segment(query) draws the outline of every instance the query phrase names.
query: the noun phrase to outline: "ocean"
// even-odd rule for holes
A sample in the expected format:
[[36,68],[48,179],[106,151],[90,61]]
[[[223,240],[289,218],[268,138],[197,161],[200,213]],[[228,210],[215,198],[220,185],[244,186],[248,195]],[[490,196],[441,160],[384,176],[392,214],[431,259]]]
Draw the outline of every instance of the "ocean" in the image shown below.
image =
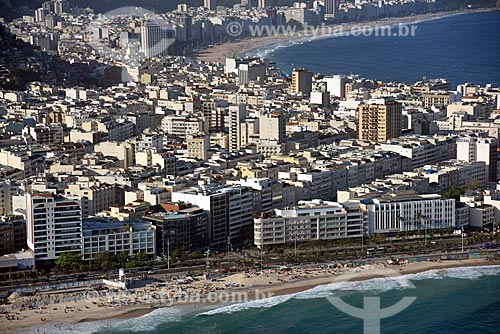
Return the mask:
[[303,292],[237,304],[195,308],[191,307],[174,307],[158,309],[151,313],[138,318],[118,321],[87,323],[42,329],[49,333],[83,333],[114,334],[134,333],[153,334],[197,334],[201,333],[212,334],[233,333],[243,334],[274,333],[298,334],[347,333],[363,333],[363,321],[345,314],[331,304],[327,297],[336,296],[355,307],[363,307],[363,297],[379,297],[381,308],[386,309],[403,298],[417,298],[407,308],[391,317],[381,320],[380,325],[381,333],[422,333],[487,334],[500,332],[500,265],[488,267],[470,267],[435,270],[390,278],[377,278],[365,281],[349,282],[339,282],[319,286]]
[[267,57],[276,63],[278,67],[287,73],[291,72],[292,67],[303,67],[315,73],[334,74],[358,74],[363,77],[385,81],[414,82],[426,78],[446,78],[451,81],[453,87],[461,83],[469,82],[482,85],[490,83],[500,87],[500,11],[452,15],[418,22],[414,37],[341,36],[330,38],[309,38],[267,46],[263,48],[251,51],[249,55],[258,55]]

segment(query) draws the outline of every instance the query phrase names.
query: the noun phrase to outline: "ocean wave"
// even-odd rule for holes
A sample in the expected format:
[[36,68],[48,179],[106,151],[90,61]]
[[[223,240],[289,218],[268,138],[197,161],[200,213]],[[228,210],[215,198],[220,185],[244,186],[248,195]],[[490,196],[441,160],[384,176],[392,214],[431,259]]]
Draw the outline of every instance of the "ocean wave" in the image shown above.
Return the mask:
[[304,44],[304,42],[309,42],[307,39],[303,40],[298,38],[296,39],[291,39],[287,41],[266,45],[255,49],[250,50],[238,55],[238,56],[243,57],[253,56],[264,57],[277,51],[277,50],[291,47]]
[[[39,329],[41,333],[52,334],[90,334],[110,331],[113,333],[131,332],[152,331],[156,329],[158,325],[168,322],[176,322],[181,321],[183,316],[189,313],[180,307],[157,308],[151,312],[136,318],[132,318],[124,320],[118,319],[110,319],[88,322],[83,322],[75,324],[64,324],[50,325]],[[25,333],[33,333],[29,331]]]
[[259,308],[270,308],[283,303],[287,301],[293,297],[293,293],[288,295],[284,295],[272,297],[241,303],[228,305],[198,314],[198,316],[209,316],[219,314],[230,314],[250,309]]
[[125,320],[114,323],[108,328],[114,331],[127,329],[127,331],[136,332],[147,331],[151,331],[155,329],[159,324],[163,324],[169,322],[177,322],[181,321],[186,314],[186,310],[179,307],[169,307],[165,308],[160,308],[155,310],[140,317]]
[[484,266],[462,267],[451,268],[431,270],[424,272],[415,274],[407,275],[411,280],[443,279],[448,278],[465,279],[474,280],[486,276],[500,276],[500,265],[493,266]]
[[311,299],[324,298],[333,295],[337,291],[376,291],[381,292],[393,290],[410,289],[415,287],[406,275],[402,275],[400,276],[375,278],[367,280],[353,281],[335,282],[330,284],[316,286],[316,287],[302,292],[296,293],[293,297],[296,299]]
[[305,291],[292,294],[283,295],[262,299],[241,303],[228,305],[198,314],[200,316],[208,316],[220,314],[230,314],[250,309],[259,308],[271,308],[286,302],[292,299],[315,299],[324,298],[332,295],[336,291],[368,291],[372,290],[381,291],[387,291],[397,289],[413,288],[412,283],[404,276],[374,278],[369,280],[359,281],[349,281],[335,282],[328,284],[320,285]]

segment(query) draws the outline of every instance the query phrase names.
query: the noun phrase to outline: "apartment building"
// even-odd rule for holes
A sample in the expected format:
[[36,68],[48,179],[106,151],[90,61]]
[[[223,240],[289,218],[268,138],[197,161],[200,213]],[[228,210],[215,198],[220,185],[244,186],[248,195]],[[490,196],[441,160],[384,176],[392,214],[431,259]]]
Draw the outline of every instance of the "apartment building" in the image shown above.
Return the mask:
[[116,157],[119,162],[119,166],[123,168],[128,168],[134,164],[134,149],[132,144],[127,142],[109,141],[105,141],[107,142],[102,142],[94,146],[94,150],[96,153],[100,153],[104,156]]
[[209,242],[208,232],[208,215],[203,209],[190,204],[181,202],[182,203],[166,203],[160,204],[152,208],[143,218],[143,219],[152,223],[157,227],[157,237],[156,242],[158,252],[167,257],[168,247],[170,247],[170,251],[176,250],[183,251],[189,251],[200,250],[207,246]]
[[33,127],[29,126],[24,127],[22,132],[23,136],[28,144],[32,144],[35,143],[40,145],[44,145],[59,144],[64,142],[63,128],[59,125],[51,124],[53,125],[47,125],[39,124]]
[[364,217],[359,202],[347,202],[343,204],[318,200],[300,201],[297,206],[274,210],[274,212],[262,213],[261,217],[254,219],[254,243],[258,248],[266,246],[314,240],[327,240],[362,237],[365,230],[365,226]]
[[93,216],[102,211],[107,210],[112,206],[117,204],[117,191],[116,186],[96,181],[91,181],[87,182],[78,182],[74,184],[69,184],[66,186],[65,193],[66,196],[75,196],[80,197],[82,209],[82,216],[84,217]]
[[67,251],[81,253],[82,220],[80,200],[76,198],[67,197],[47,192],[26,193],[26,211],[27,243],[29,248],[34,254],[36,259],[41,260],[55,260],[58,256]]
[[303,94],[307,94],[311,93],[312,89],[312,73],[304,69],[294,69],[292,72],[292,81],[291,92],[295,94],[301,93]]
[[203,132],[205,131],[205,123],[203,119],[194,117],[173,115],[168,115],[163,118],[161,123],[162,125],[162,130],[166,133],[171,135],[176,136],[182,139],[186,139],[188,135]]
[[221,246],[227,244],[228,240],[242,237],[246,233],[251,231],[251,227],[253,220],[254,205],[256,196],[251,188],[238,185],[224,186],[215,184],[210,184],[197,187],[190,188],[172,192],[172,202],[186,202],[191,203],[201,208],[208,214],[209,220],[209,237],[212,244]]
[[375,148],[385,151],[393,152],[411,160],[411,168],[413,169],[424,166],[424,165],[457,158],[457,145],[454,138],[450,137],[437,138],[433,137],[415,136],[417,137],[403,137],[386,143],[382,143]]
[[0,216],[0,256],[7,254],[14,253],[21,250],[26,248],[26,223],[22,216],[9,215],[7,216]]
[[130,256],[134,256],[140,253],[144,253],[153,258],[156,256],[156,228],[152,223],[143,221],[132,221],[134,220],[119,222],[106,220],[107,219],[91,219],[83,221],[82,244],[82,258],[85,260],[92,260],[96,254],[107,252],[111,254],[126,253]]
[[465,137],[460,137],[457,141],[457,160],[468,162],[484,162],[486,166],[486,179],[489,181],[493,181],[497,180],[497,171],[498,141],[494,138],[483,138],[475,136],[469,136]]
[[367,214],[367,221],[368,235],[392,233],[421,231],[433,229],[443,229],[455,226],[455,200],[443,198],[439,195],[435,194],[423,195],[418,195],[405,192],[406,193],[390,193],[377,198],[367,199],[363,201],[362,208]]
[[371,142],[380,143],[400,136],[402,127],[402,105],[392,99],[386,98],[382,98],[380,99],[372,99],[365,103],[359,105],[358,110],[358,116],[359,120],[358,129],[358,133],[359,139]]
[[450,104],[461,101],[462,96],[460,93],[451,91],[431,91],[429,92],[422,93],[422,102],[424,108],[438,107],[443,108]]
[[188,156],[191,158],[206,160],[209,158],[208,152],[210,148],[210,138],[208,134],[204,133],[200,133],[187,136],[187,142]]

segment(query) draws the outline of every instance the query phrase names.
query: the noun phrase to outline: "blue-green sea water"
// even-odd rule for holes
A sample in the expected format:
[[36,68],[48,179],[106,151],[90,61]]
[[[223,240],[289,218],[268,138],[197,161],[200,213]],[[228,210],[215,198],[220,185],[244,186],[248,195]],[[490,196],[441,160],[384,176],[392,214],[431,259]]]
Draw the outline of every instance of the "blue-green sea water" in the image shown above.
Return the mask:
[[276,63],[278,67],[289,73],[292,67],[304,67],[313,72],[328,74],[358,74],[366,78],[387,81],[414,82],[420,80],[425,76],[429,78],[447,78],[454,85],[469,82],[483,85],[491,82],[494,86],[500,86],[500,11],[456,15],[418,22],[415,36],[411,37],[342,36],[334,38],[307,38],[297,41],[281,43],[261,48],[249,53],[265,56]]
[[356,307],[363,307],[363,297],[380,297],[382,307],[388,307],[404,297],[416,297],[416,301],[400,313],[381,321],[381,333],[416,333],[427,334],[432,333],[475,334],[500,333],[500,266],[489,266],[435,270],[392,278],[380,278],[356,282],[337,282],[316,287],[303,292],[239,304],[195,308],[191,307],[173,307],[156,310],[142,317],[114,322],[86,323],[47,329],[47,333],[81,333],[116,334],[120,333],[167,334],[216,334],[229,333],[233,334],[285,333],[290,334],[363,333],[363,324],[361,320],[346,315],[333,306],[326,297],[337,296]]

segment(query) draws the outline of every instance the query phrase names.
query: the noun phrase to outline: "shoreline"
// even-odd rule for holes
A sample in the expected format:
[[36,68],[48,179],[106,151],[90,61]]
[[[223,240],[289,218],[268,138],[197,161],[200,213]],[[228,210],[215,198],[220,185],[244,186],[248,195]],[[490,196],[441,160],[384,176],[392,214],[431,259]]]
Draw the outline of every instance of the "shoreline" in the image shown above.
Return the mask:
[[327,277],[315,278],[286,283],[281,286],[270,287],[258,291],[265,292],[273,292],[273,296],[279,296],[293,294],[309,290],[318,286],[341,282],[347,282],[364,281],[384,277],[394,277],[422,273],[434,270],[442,270],[454,268],[483,267],[500,265],[500,260],[468,259],[470,260],[454,260],[439,262],[423,262],[413,263],[403,266],[390,266],[383,269],[363,271],[345,274],[335,278]]
[[[5,317],[0,317],[0,333],[28,333],[39,329],[41,333],[46,329],[68,328],[72,325],[105,322],[109,325],[124,320],[142,317],[158,309],[192,307],[202,309],[206,311],[220,307],[239,303],[235,302],[229,304],[218,301],[213,302],[205,301],[174,303],[170,305],[147,303],[136,305],[102,308],[98,307],[86,309],[91,301],[85,300],[71,303],[71,308],[80,308],[81,313],[66,313],[66,304],[55,304],[48,307],[54,313],[44,315],[46,321],[41,321],[36,309],[23,312],[31,312],[19,321],[7,321]],[[368,280],[381,277],[389,277],[421,273],[426,271],[468,267],[500,265],[500,260],[469,259],[467,260],[452,260],[437,262],[414,262],[404,265],[396,265],[367,268],[356,268],[340,274],[323,274],[319,271],[311,273],[312,277],[305,277],[292,281],[273,284],[247,286],[240,288],[219,291],[218,293],[246,294],[249,298],[243,302],[259,299],[256,295],[262,296],[266,298],[293,294],[309,290],[318,286],[340,282]],[[60,313],[64,310],[64,314]]]
[[355,27],[370,28],[376,28],[401,24],[410,24],[413,22],[417,23],[459,15],[496,11],[500,9],[496,8],[482,8],[477,9],[449,11],[408,16],[387,18],[369,21],[328,25],[313,30],[314,34],[307,30],[298,30],[291,35],[287,33],[281,33],[277,35],[270,35],[259,37],[247,37],[241,40],[228,42],[208,48],[203,49],[194,54],[189,55],[197,61],[224,63],[226,58],[237,57],[243,57],[254,51],[264,48],[268,48],[273,45],[288,42],[292,43],[304,40],[308,42],[318,38],[336,38],[337,34],[331,34],[332,29],[341,28],[345,33]]

